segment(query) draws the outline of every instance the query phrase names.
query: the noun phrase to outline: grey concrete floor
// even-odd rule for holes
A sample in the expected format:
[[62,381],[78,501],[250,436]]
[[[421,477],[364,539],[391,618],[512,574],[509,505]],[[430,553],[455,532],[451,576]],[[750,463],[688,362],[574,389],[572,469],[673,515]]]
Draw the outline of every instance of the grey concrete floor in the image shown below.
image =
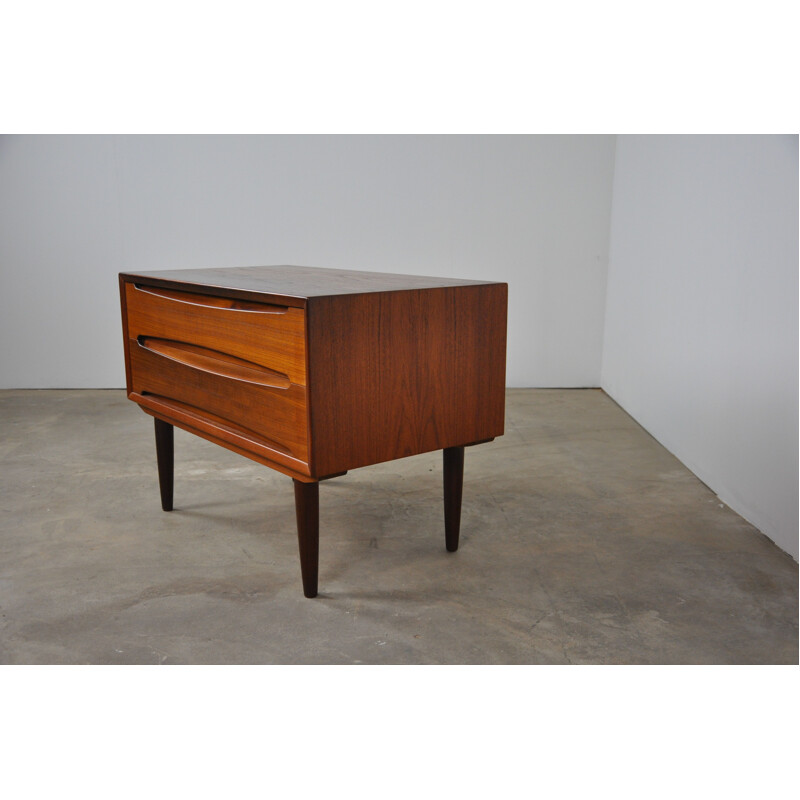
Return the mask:
[[320,485],[320,595],[312,601],[302,596],[296,540],[292,485],[288,478],[184,432],[176,431],[175,512],[163,514],[159,505],[152,421],[118,391],[0,391],[0,663],[155,663],[488,663],[798,663],[798,568],[795,561],[717,499],[714,494],[599,390],[510,390],[505,437],[467,450],[460,551],[450,555],[444,550],[440,452],[358,470]]

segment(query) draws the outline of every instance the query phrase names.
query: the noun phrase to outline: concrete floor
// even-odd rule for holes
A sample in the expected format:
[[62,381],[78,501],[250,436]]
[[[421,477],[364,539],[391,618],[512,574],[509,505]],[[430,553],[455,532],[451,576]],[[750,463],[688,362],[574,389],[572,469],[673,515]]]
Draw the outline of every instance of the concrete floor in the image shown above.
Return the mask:
[[794,561],[730,509],[599,390],[510,390],[505,437],[467,451],[460,552],[445,552],[441,502],[441,453],[434,453],[359,470],[321,485],[320,596],[312,601],[302,597],[290,479],[181,431],[176,431],[175,512],[162,513],[158,498],[152,421],[117,391],[0,391],[0,663],[438,663],[798,663],[798,567]]

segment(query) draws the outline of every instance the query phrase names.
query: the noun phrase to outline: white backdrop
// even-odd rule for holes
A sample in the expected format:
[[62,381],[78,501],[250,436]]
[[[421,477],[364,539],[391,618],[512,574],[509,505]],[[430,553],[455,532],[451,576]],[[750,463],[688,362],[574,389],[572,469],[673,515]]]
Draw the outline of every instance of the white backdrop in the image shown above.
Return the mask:
[[509,282],[508,384],[514,386],[598,386],[600,372],[614,146],[614,136],[44,136],[0,137],[0,388],[121,387],[124,379],[116,274],[120,271],[276,264],[293,264],[501,280]]
[[345,136],[5,137],[0,137],[0,387],[121,387],[124,379],[116,274],[120,271],[285,263],[501,280],[509,282],[509,386],[601,386],[730,505],[797,558],[798,551],[797,388],[797,137],[503,136]]
[[798,554],[798,140],[796,136],[621,136],[617,144],[612,220],[611,249],[602,385],[605,390],[734,509],[797,558]]

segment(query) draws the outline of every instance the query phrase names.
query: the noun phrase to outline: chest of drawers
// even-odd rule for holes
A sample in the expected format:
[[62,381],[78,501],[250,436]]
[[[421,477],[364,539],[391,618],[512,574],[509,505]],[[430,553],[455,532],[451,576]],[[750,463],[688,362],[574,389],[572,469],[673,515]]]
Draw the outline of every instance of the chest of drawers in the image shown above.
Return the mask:
[[440,449],[444,451],[445,530],[447,550],[458,548],[464,446],[490,441],[503,433],[507,284],[286,266],[127,273],[119,275],[128,397],[155,418],[157,457],[163,510],[172,509],[173,457],[172,432],[175,425],[286,474],[294,480],[303,585],[307,597],[318,593],[318,482],[359,467]]

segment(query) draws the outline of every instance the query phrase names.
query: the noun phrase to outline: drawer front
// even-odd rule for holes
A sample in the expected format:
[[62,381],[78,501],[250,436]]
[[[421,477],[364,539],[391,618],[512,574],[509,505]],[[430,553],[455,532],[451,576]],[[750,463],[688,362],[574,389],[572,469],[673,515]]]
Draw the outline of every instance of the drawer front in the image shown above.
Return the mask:
[[135,340],[141,337],[148,337],[200,348],[243,361],[281,375],[288,384],[306,386],[305,329],[305,311],[299,308],[253,303],[126,283],[126,294],[129,338]]
[[269,385],[270,376],[243,362],[222,360],[195,346],[187,351],[158,339],[129,340],[133,393],[146,396],[200,419],[224,431],[231,432],[274,452],[275,460],[291,466],[291,461],[308,463],[306,388],[295,384]]

